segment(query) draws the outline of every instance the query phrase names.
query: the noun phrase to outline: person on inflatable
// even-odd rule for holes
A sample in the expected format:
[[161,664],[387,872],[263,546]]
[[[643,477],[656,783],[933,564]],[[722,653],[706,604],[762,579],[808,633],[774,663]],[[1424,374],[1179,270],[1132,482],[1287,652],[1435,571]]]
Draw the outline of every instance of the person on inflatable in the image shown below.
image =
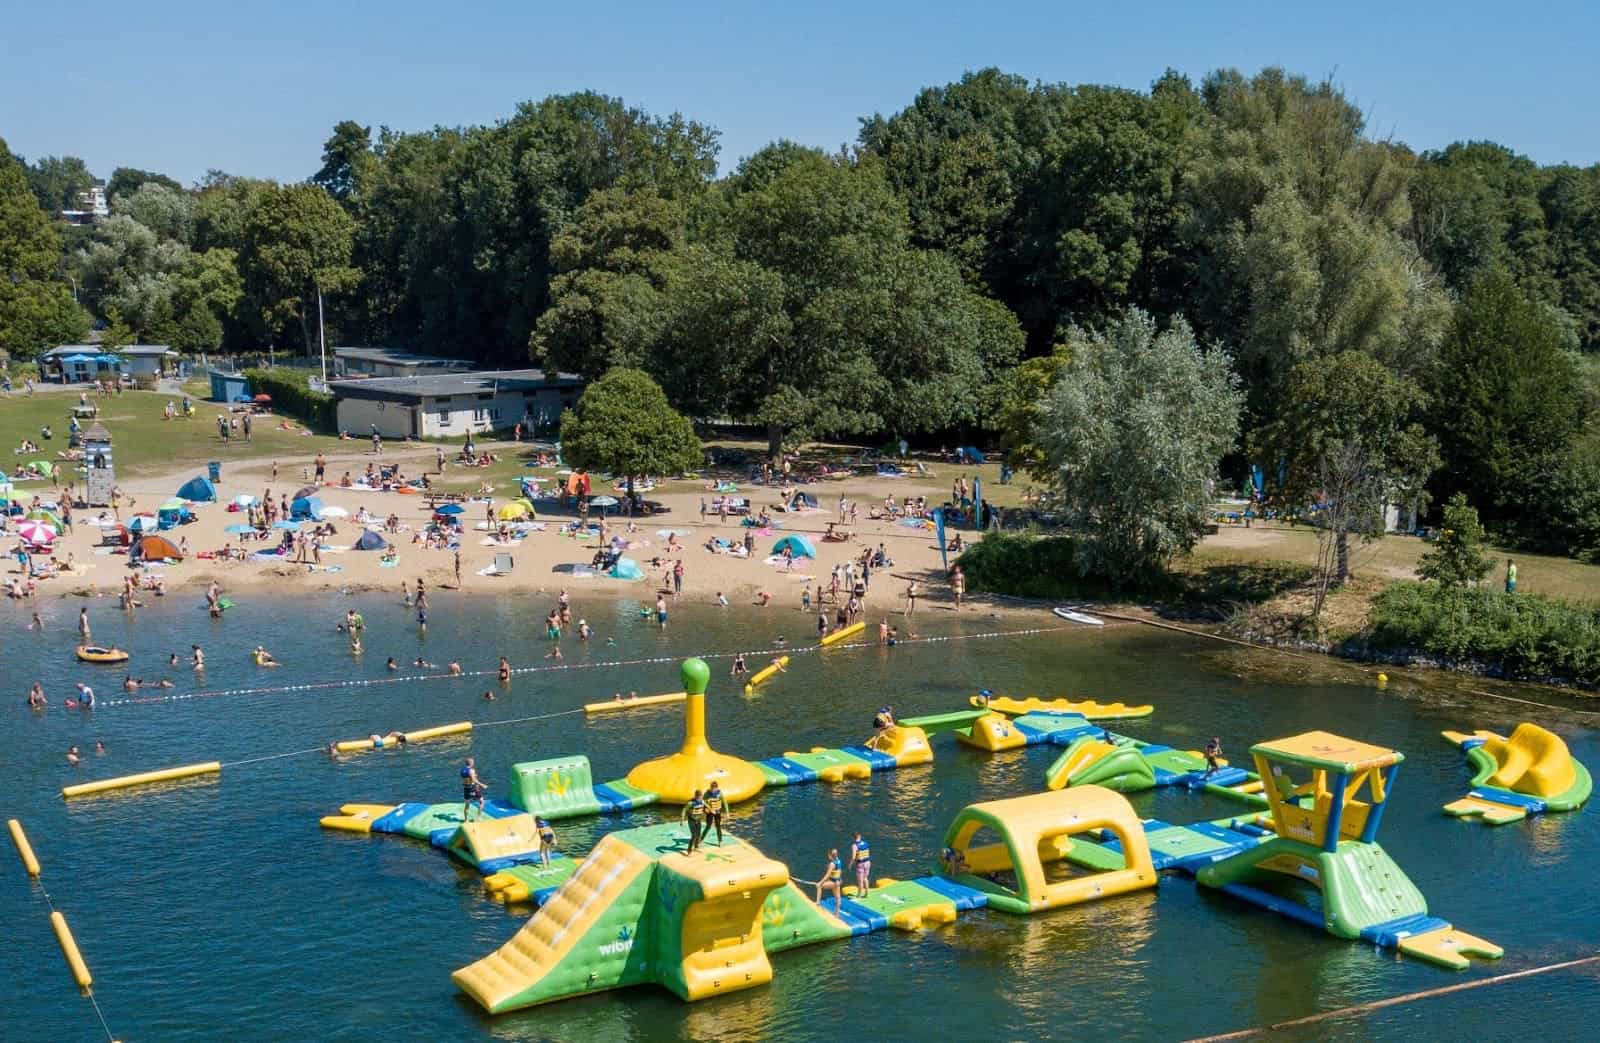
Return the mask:
[[536,816],[535,821],[540,843],[539,850],[539,856],[542,866],[548,867],[555,850],[556,836],[555,831],[548,821],[541,816]]
[[836,848],[829,848],[826,867],[822,878],[816,884],[815,903],[820,906],[822,899],[822,893],[826,890],[831,890],[834,897],[834,911],[837,916],[841,911],[842,896],[840,882],[842,875],[842,865]]
[[682,819],[688,826],[689,834],[689,845],[686,853],[693,853],[699,846],[704,833],[706,806],[701,790],[696,788],[691,799],[683,808]]
[[865,897],[870,891],[871,859],[870,846],[861,833],[856,832],[852,841],[850,863],[855,872],[857,889],[856,898]]
[[709,836],[711,828],[715,828],[717,835],[717,842],[719,846],[723,843],[723,832],[722,828],[725,805],[724,796],[717,781],[713,780],[706,791],[704,797],[707,819],[704,833]]
[[460,771],[462,783],[464,804],[462,815],[463,821],[467,821],[470,808],[475,802],[478,808],[480,820],[484,813],[484,797],[488,787],[477,774],[474,758],[469,756]]

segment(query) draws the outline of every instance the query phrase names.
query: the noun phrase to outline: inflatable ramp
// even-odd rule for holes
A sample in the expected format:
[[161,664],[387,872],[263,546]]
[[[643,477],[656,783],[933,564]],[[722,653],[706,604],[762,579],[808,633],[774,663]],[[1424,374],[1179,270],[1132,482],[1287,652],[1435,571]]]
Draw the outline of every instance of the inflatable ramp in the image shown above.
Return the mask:
[[631,985],[657,984],[690,1001],[763,984],[772,978],[766,939],[772,935],[785,947],[850,935],[849,926],[807,904],[789,885],[787,868],[732,836],[687,854],[687,836],[675,825],[662,825],[609,833],[519,931],[501,949],[452,974],[456,985],[493,1014],[577,995]]
[[1572,756],[1562,738],[1539,726],[1525,722],[1518,725],[1509,738],[1484,730],[1468,734],[1451,731],[1442,732],[1445,738],[1460,747],[1474,773],[1468,795],[1443,806],[1448,815],[1465,818],[1475,817],[1489,825],[1499,825],[1522,820],[1529,814],[1572,811],[1581,807],[1592,793],[1592,779],[1586,767]]

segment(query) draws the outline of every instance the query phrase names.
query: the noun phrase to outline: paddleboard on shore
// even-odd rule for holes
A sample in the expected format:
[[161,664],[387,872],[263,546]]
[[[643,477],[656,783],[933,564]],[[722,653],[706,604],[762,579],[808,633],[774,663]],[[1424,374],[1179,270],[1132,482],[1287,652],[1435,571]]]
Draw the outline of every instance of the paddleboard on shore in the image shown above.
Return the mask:
[[1053,608],[1053,613],[1060,618],[1082,624],[1097,626],[1104,626],[1103,620],[1085,613],[1062,606]]

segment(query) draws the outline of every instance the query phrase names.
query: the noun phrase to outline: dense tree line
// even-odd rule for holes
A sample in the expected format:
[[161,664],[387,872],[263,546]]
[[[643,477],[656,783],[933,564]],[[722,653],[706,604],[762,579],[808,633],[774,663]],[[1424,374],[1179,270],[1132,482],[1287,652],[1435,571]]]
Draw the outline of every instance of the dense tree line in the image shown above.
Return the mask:
[[1468,141],[1423,154],[1368,134],[1361,112],[1333,86],[1270,69],[1253,76],[1221,70],[1196,83],[1169,71],[1145,91],[1031,82],[990,69],[920,92],[902,111],[863,118],[856,148],[833,154],[778,141],[717,176],[717,132],[682,116],[659,117],[592,92],[546,98],[493,125],[405,132],[338,123],[307,183],[290,186],[215,172],[188,190],[158,173],[120,167],[106,185],[113,216],[86,230],[50,221],[94,181],[79,159],[0,157],[0,346],[22,359],[97,320],[131,337],[197,350],[313,349],[320,298],[333,342],[383,344],[507,365],[533,360],[595,377],[616,366],[646,370],[680,410],[762,425],[774,446],[811,435],[988,430],[1040,475],[1060,480],[1059,382],[1105,371],[1080,353],[1100,351],[1136,319],[1226,355],[1243,397],[1225,468],[1236,478],[1262,463],[1274,497],[1303,501],[1327,489],[1341,462],[1370,497],[1422,506],[1462,490],[1492,528],[1530,543],[1600,553],[1600,167],[1540,166],[1501,145]]

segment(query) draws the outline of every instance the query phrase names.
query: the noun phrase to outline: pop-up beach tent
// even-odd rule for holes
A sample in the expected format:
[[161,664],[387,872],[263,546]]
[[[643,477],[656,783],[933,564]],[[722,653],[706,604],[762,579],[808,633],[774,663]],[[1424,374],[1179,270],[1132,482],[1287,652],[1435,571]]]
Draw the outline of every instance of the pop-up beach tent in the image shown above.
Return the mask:
[[357,540],[353,546],[354,551],[380,551],[388,548],[389,544],[378,532],[371,530],[366,530]]
[[183,554],[171,541],[160,535],[146,535],[132,545],[129,555],[131,561],[144,561],[168,559],[179,560],[183,559]]
[[177,497],[193,502],[213,502],[217,499],[215,487],[210,480],[202,476],[197,476],[184,484],[176,493]]
[[290,520],[311,520],[318,521],[322,520],[323,503],[315,497],[301,497],[292,501]]
[[613,567],[609,571],[607,575],[613,578],[627,580],[640,580],[645,578],[644,574],[637,562],[632,559],[624,557],[617,560]]
[[788,534],[779,539],[774,545],[772,551],[773,555],[781,555],[786,547],[790,549],[792,556],[799,557],[816,558],[816,552],[815,547],[807,537],[799,534]]
[[796,491],[787,506],[790,510],[817,509],[819,505],[816,496],[802,491]]

